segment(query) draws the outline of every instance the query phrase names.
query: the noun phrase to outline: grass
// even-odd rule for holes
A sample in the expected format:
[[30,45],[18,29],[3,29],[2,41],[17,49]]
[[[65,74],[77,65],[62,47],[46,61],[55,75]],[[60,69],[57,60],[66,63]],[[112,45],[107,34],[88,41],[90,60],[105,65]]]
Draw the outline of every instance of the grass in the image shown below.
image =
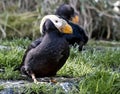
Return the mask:
[[[43,84],[38,85],[34,84],[29,85],[31,86],[26,86],[25,90],[24,88],[23,91],[24,93],[27,94],[49,94],[47,93],[51,94],[55,94],[53,93],[58,94],[64,94],[65,93],[60,86],[56,85],[54,86]],[[58,90],[55,90],[56,89]]]
[[0,91],[4,89],[4,86],[2,85],[0,85]]
[[17,71],[13,71],[14,69],[14,67],[6,67],[5,66],[4,71],[3,73],[0,73],[0,79],[9,80],[19,80],[21,77],[20,73]]
[[[22,13],[14,13],[16,12],[12,13],[7,11],[5,11],[1,13],[0,18],[0,25],[1,25],[0,29],[2,29],[4,33],[4,38],[6,34],[7,39],[8,37],[10,38],[15,37],[13,36],[20,37],[31,36],[32,38],[36,38],[34,37],[39,35],[39,24],[38,20],[39,21],[38,17],[39,13],[35,11]],[[1,34],[0,37],[1,37],[0,39],[3,37],[1,31],[0,34]],[[29,28],[30,27],[32,28]]]
[[119,78],[120,80],[120,75],[117,73],[110,73],[112,72],[107,70],[101,69],[103,70],[97,70],[89,75],[86,76],[84,80],[82,80],[79,84],[79,89],[81,93],[82,94],[89,94],[87,93],[94,94],[112,94],[110,93],[114,94],[118,94],[118,90],[120,94],[119,88],[120,90],[120,82]]
[[[90,41],[85,48],[87,49],[82,51],[83,52],[78,52],[77,47],[75,48],[72,47],[71,49],[70,56],[67,61],[66,63],[60,70],[57,74],[59,76],[64,76],[69,77],[80,78],[81,80],[77,82],[77,87],[74,87],[78,89],[78,90],[76,93],[75,91],[71,89],[69,92],[69,94],[74,94],[72,93],[79,94],[120,94],[120,51],[119,42],[115,42],[115,44],[109,44],[103,45],[97,41],[98,42]],[[11,80],[22,79],[20,73],[16,71],[13,71],[14,67],[16,67],[20,65],[26,46],[32,41],[28,39],[14,39],[9,41],[7,40],[0,41],[1,46],[2,45],[7,46],[11,49],[5,50],[7,49],[0,49],[0,69],[3,69],[4,71],[5,72],[0,72],[0,79],[9,80]],[[53,85],[54,86],[50,85],[46,86],[47,85],[38,85],[32,84],[29,88],[28,86],[22,91],[26,94],[35,93],[39,94],[40,91],[43,94],[48,94],[46,93],[55,94],[65,94],[65,92],[59,86]]]

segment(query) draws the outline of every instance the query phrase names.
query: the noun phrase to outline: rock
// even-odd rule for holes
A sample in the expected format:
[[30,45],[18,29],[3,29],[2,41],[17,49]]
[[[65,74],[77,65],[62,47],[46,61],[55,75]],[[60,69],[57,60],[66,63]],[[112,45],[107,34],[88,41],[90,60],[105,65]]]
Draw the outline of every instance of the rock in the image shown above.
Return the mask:
[[4,69],[0,69],[0,72],[4,72]]
[[[20,94],[24,92],[22,91],[24,91],[26,86],[29,86],[33,84],[33,81],[32,83],[30,78],[29,81],[27,80],[11,81],[13,80],[6,81],[4,80],[0,80],[0,85],[5,87],[4,88],[4,89],[0,91],[0,94]],[[41,85],[43,82],[47,82],[44,84],[51,85],[51,87],[56,85],[58,86],[53,89],[58,90],[55,88],[60,87],[62,88],[64,92],[69,93],[69,91],[74,89],[74,91],[78,91],[76,87],[76,81],[78,81],[78,77],[77,79],[73,78],[69,78],[59,77],[54,78],[58,81],[60,81],[56,83],[58,84],[49,83],[48,79],[49,81],[49,78],[47,77],[43,78],[38,78],[38,82],[39,80]]]
[[5,49],[10,49],[10,47],[6,46],[0,45],[0,50]]
[[64,92],[68,92],[72,89],[73,83],[65,82],[61,83],[60,82],[60,86],[66,91]]

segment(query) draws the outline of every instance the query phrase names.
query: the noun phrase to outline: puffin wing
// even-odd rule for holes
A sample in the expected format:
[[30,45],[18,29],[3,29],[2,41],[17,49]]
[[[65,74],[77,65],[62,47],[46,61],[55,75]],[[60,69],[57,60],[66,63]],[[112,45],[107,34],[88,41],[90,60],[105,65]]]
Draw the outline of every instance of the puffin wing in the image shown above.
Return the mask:
[[19,67],[18,65],[18,67],[14,69],[14,71],[19,70],[20,70],[20,69],[24,64],[25,59],[29,51],[32,50],[32,49],[37,47],[41,42],[43,37],[41,37],[37,39],[30,44],[27,48],[23,56],[22,61],[20,65]]

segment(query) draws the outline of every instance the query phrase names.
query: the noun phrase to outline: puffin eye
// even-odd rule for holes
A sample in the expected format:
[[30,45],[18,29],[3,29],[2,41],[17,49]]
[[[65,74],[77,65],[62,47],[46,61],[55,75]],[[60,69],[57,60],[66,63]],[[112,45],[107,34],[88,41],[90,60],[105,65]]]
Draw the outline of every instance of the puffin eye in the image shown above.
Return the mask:
[[56,23],[58,23],[58,20],[55,20]]

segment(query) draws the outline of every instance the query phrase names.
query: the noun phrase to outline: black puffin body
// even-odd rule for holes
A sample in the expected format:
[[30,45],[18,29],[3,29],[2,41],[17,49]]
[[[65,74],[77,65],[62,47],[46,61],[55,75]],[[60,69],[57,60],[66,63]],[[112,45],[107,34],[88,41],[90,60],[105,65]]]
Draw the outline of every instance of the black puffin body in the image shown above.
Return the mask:
[[85,45],[88,41],[88,36],[86,35],[84,30],[79,26],[78,25],[66,20],[70,26],[71,26],[73,30],[73,34],[67,35],[69,34],[64,34],[64,38],[66,38],[66,40],[67,40],[69,44],[74,46],[75,43],[78,44],[78,50],[81,51],[82,51],[83,45]]
[[[67,4],[64,4],[62,5],[57,9],[55,14],[58,15],[67,21],[67,23],[71,26],[73,30],[73,34],[64,34],[64,36],[67,40],[70,45],[74,45],[76,42],[79,46],[79,51],[81,51],[84,44],[85,45],[88,41],[88,37],[85,33],[85,32],[79,25],[75,24],[75,23],[79,22],[79,18],[78,18],[77,14],[71,6]],[[37,39],[30,44],[27,49],[25,53],[26,53],[25,55],[26,57],[27,52],[36,47],[41,43],[42,39],[42,37],[41,37]],[[45,32],[46,31],[42,32],[45,33]],[[44,35],[45,34],[41,35],[44,36]]]
[[80,26],[75,23],[78,23],[79,22],[79,18],[78,18],[77,14],[71,6],[67,4],[64,4],[62,5],[57,9],[55,14],[58,15],[67,21],[70,26],[71,26],[73,30],[73,34],[67,35],[66,33],[64,36],[67,40],[69,43],[69,44],[74,45],[76,42],[79,46],[79,51],[81,51],[84,44],[85,45],[88,41],[88,37],[85,32]]
[[[61,5],[58,9],[57,9],[55,14],[58,15],[67,21],[68,24],[72,27],[73,31],[73,33],[71,34],[64,34],[63,36],[67,41],[70,45],[74,45],[76,42],[79,46],[78,48],[79,50],[80,51],[81,51],[84,44],[85,45],[87,43],[88,39],[88,37],[85,33],[85,31],[78,25],[74,23],[77,23],[79,19],[77,16],[77,12],[76,14],[74,10],[70,5],[66,4]],[[22,67],[24,63],[24,61],[28,52],[33,49],[37,47],[41,42],[43,38],[45,33],[46,33],[45,29],[42,33],[42,37],[39,38],[34,41],[30,44],[25,52],[25,54],[24,54],[22,62],[19,68],[14,69],[16,70],[20,70],[21,66]]]
[[49,30],[49,33],[46,33],[41,42],[36,48],[31,50],[28,52],[24,63],[25,63],[25,67],[24,65],[23,70],[27,65],[27,71],[29,71],[29,73],[34,73],[36,77],[37,77],[54,76],[56,73],[63,65],[66,61],[69,55],[69,49],[67,41],[60,35],[55,32],[57,31],[52,31],[50,32]]
[[[34,48],[33,48],[26,53],[24,54],[27,54],[23,57],[23,61],[21,67],[21,72],[29,76],[31,76],[35,83],[36,81],[35,77],[44,77],[48,76],[47,77],[56,75],[56,72],[63,66],[67,59],[69,55],[69,45],[65,38],[64,38],[62,33],[58,30],[51,20],[47,19],[44,23],[43,28],[44,32],[45,30],[46,32],[43,38],[42,37],[42,41]],[[72,30],[71,28],[70,32]]]
[[[79,46],[79,51],[81,51],[84,44],[85,45],[88,41],[88,37],[85,32],[79,25],[78,25],[74,23],[78,23],[79,22],[79,18],[77,14],[71,6],[67,4],[65,4],[61,5],[56,11],[55,14],[61,17],[66,20],[68,24],[72,27],[73,31],[73,34],[64,34],[65,39],[66,38],[70,45],[74,45],[76,42]],[[26,53],[33,48],[40,44],[42,40],[42,37],[39,38],[34,41],[29,45],[27,51],[26,49]]]

